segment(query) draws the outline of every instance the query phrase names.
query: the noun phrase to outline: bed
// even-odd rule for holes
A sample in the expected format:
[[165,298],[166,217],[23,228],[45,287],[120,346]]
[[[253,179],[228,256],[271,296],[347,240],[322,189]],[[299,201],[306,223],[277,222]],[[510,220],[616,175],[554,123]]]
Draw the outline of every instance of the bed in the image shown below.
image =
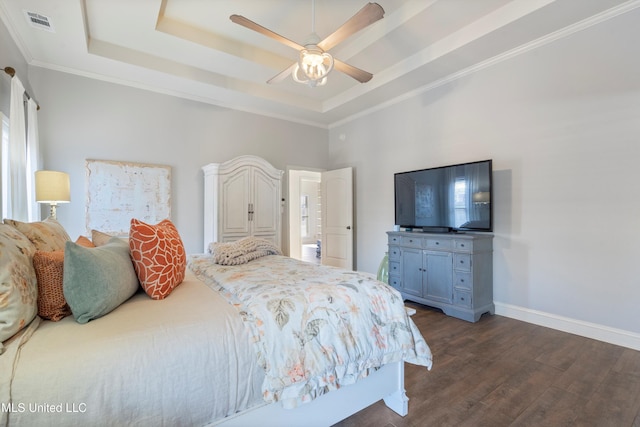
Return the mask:
[[[381,399],[402,416],[408,412],[408,400],[404,391],[404,361],[410,361],[431,368],[431,355],[428,347],[406,312],[396,291],[366,274],[314,266],[275,253],[267,253],[239,265],[221,265],[214,262],[212,253],[189,256],[184,276],[165,298],[151,299],[147,288],[138,287],[132,295],[109,311],[84,323],[79,323],[75,313],[55,322],[36,317],[3,343],[3,352],[0,356],[0,424],[9,426],[72,425],[182,425],[273,426],[294,425],[331,425]],[[334,365],[315,376],[312,369],[296,363],[280,381],[273,373],[283,368],[266,352],[288,353],[269,346],[281,339],[270,340],[270,327],[294,337],[307,359],[317,358],[317,350]],[[325,304],[336,304],[337,294],[345,296],[351,310],[374,321],[374,327],[367,334],[348,337],[353,345],[340,349],[326,338],[332,334],[328,328],[332,316],[343,325],[355,321],[342,311],[328,312]],[[299,296],[289,290],[298,287],[300,278],[310,283],[312,308],[297,300]],[[365,294],[364,287],[370,287],[372,306],[365,308],[354,299],[356,294]],[[266,291],[268,282],[284,276],[283,290]],[[259,311],[261,304],[272,314],[276,325],[267,325]],[[344,360],[342,350],[359,352],[353,360]],[[319,285],[323,280],[333,282],[329,294]],[[286,331],[293,324],[306,326],[296,332]],[[380,350],[373,359],[365,357],[372,348]],[[322,311],[322,316],[308,315],[315,309]],[[106,246],[120,245],[111,238]],[[293,359],[281,358],[285,365]],[[261,298],[266,299],[264,304],[255,303]],[[19,253],[34,256],[23,249]],[[303,323],[298,316],[307,316]]]

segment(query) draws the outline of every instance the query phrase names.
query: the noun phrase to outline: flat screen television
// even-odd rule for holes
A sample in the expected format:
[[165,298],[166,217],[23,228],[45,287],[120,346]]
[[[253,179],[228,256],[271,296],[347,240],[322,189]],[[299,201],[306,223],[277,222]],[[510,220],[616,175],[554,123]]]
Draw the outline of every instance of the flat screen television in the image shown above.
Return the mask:
[[436,232],[478,231],[492,232],[492,160],[480,161],[398,173],[394,173],[395,205],[395,224],[401,227],[412,229],[416,228]]

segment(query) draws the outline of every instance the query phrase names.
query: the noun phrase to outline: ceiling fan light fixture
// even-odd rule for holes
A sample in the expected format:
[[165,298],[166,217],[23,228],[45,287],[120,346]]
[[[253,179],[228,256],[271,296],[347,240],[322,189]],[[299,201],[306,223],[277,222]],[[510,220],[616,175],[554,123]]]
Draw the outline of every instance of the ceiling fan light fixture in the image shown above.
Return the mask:
[[[315,32],[315,1],[312,0],[312,32],[305,43],[301,45],[266,28],[240,15],[233,14],[229,17],[231,21],[271,38],[298,51],[300,56],[297,61],[275,76],[267,81],[267,83],[279,83],[291,74],[295,82],[307,84],[311,87],[326,85],[328,74],[334,69],[334,58],[327,52],[345,39],[384,17],[384,10],[379,4],[371,2],[368,3],[334,32],[321,40]],[[348,75],[361,83],[368,82],[373,76],[372,74],[340,61],[336,60],[338,71]]]
[[297,62],[296,62],[293,70],[292,75],[293,80],[297,83],[305,84],[311,87],[321,86],[325,85],[327,81],[326,77],[320,80],[310,80],[304,72]]
[[308,45],[300,51],[299,59],[294,70],[293,75],[294,80],[299,83],[307,84],[312,87],[319,86],[326,84],[328,74],[333,70],[334,64],[334,60],[331,55],[314,45]]

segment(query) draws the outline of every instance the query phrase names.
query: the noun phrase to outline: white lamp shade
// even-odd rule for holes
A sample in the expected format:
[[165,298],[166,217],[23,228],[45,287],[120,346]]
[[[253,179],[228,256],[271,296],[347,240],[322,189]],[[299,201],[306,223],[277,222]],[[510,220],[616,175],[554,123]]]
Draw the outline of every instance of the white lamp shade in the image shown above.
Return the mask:
[[36,201],[44,203],[66,203],[70,202],[70,184],[69,175],[63,172],[42,170],[35,173]]

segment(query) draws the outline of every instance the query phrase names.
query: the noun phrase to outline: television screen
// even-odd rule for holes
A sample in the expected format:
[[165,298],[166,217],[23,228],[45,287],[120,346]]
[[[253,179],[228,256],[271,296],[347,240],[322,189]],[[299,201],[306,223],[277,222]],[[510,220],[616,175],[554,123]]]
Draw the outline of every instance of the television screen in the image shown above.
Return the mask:
[[492,231],[492,159],[476,162],[398,173],[394,174],[395,198],[395,224],[407,228],[422,228],[426,231],[432,230],[445,231],[471,230],[480,231]]

